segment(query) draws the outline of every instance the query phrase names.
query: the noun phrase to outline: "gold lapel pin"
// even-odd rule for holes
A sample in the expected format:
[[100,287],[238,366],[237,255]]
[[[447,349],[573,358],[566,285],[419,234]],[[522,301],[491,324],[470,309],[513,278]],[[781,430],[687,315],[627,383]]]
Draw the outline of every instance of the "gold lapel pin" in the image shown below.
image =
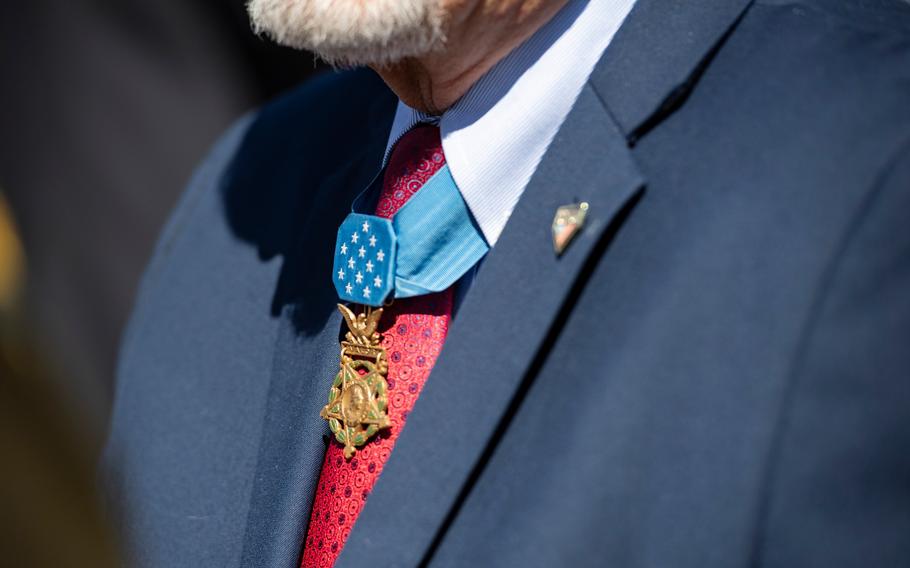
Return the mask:
[[584,224],[589,206],[587,202],[560,206],[557,210],[552,225],[552,230],[554,250],[558,256],[562,254],[572,240]]

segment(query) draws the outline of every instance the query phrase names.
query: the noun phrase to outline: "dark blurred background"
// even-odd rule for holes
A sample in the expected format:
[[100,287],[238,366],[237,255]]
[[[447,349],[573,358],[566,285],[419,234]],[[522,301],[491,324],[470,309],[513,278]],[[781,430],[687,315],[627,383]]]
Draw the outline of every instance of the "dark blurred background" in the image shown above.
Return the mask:
[[[111,401],[117,348],[142,271],[158,231],[195,166],[218,134],[242,113],[324,69],[308,54],[281,48],[252,34],[242,0],[0,0],[0,323],[0,449],[5,455],[4,479],[0,479],[1,546],[19,548],[23,559],[15,565],[103,565],[112,556],[104,543],[102,521],[92,525],[91,470],[102,443]],[[39,544],[49,518],[81,518],[84,528],[54,554]],[[31,479],[49,503],[33,508],[34,499],[21,491],[23,479]],[[73,564],[64,560],[79,550],[81,561]],[[85,547],[98,553],[96,564]]]

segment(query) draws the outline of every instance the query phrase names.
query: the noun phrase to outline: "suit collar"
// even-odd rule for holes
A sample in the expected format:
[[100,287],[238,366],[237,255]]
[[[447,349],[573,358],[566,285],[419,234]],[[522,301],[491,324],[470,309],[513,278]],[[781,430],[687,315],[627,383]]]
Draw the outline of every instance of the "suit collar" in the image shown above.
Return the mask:
[[700,74],[752,0],[695,0],[671,2],[664,0],[638,0],[590,78],[590,83],[609,109],[622,132],[633,143],[680,105],[697,81]]

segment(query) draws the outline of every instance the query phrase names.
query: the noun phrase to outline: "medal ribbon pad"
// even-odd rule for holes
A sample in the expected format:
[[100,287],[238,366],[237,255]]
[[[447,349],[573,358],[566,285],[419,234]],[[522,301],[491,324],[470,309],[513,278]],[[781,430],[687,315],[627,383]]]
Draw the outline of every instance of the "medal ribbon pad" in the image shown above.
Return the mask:
[[391,220],[379,217],[351,212],[339,228],[333,270],[333,278],[336,290],[341,300],[374,307],[381,306],[394,290],[397,243],[397,238]]

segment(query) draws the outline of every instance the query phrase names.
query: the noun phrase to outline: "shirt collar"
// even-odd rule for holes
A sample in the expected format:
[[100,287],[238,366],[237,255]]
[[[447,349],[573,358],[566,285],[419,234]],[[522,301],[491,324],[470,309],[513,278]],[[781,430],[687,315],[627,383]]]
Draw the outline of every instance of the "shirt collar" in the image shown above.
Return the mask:
[[635,0],[571,0],[546,25],[492,68],[454,105],[440,117],[433,117],[399,102],[388,139],[386,158],[400,137],[419,122],[439,123],[444,153],[452,175],[463,197],[489,245],[495,244],[543,156],[587,81],[593,69],[634,4]]

